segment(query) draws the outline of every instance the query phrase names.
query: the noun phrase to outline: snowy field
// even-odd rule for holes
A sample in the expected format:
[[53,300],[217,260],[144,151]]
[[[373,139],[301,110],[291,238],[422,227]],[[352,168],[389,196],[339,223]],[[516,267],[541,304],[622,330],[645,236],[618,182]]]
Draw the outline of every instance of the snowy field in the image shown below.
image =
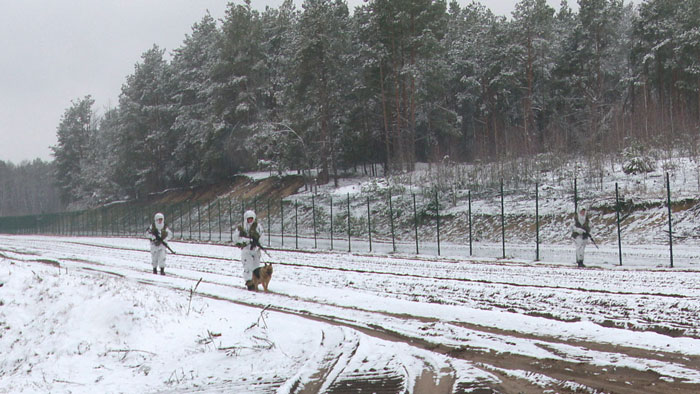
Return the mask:
[[[571,263],[571,247],[542,247],[562,263],[377,254],[271,250],[262,258],[275,264],[269,293],[245,291],[242,282],[238,249],[226,246],[177,242],[171,243],[178,255],[168,255],[166,276],[152,275],[147,241],[139,239],[0,235],[0,393],[520,393],[700,393],[700,268],[696,259],[672,270],[662,263],[667,250],[648,246],[629,253],[624,268],[593,257],[587,269],[575,269]],[[697,256],[699,250],[688,247],[685,253]]]

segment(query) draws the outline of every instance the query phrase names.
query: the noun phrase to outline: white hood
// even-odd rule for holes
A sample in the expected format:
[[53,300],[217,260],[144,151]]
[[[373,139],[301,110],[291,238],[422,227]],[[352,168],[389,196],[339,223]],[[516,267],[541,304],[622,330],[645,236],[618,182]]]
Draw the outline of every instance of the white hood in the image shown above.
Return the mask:
[[251,224],[248,223],[248,218],[253,218],[253,221],[255,221],[256,217],[255,211],[249,210],[244,213],[243,224],[245,231],[248,232]]
[[578,220],[581,225],[583,225],[585,222],[586,216],[586,212],[582,213],[580,209],[577,215],[578,215]]
[[[154,216],[154,221],[155,225],[158,230],[158,231],[162,231],[164,226],[165,221],[164,220],[164,215],[161,213],[156,213]],[[162,219],[161,223],[160,221],[159,223],[158,219]]]

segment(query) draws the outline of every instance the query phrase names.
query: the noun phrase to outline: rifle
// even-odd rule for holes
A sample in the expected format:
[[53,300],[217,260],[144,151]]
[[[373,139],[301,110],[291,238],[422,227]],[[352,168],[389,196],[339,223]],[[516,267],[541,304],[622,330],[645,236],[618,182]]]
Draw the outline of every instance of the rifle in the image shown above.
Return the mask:
[[593,244],[598,250],[599,248],[597,244],[590,233],[586,232],[588,233],[583,234],[586,235],[587,235]]
[[177,254],[177,253],[173,251],[164,239],[160,236],[155,228],[150,228],[146,230],[156,238],[156,241],[160,242],[173,254]]
[[252,248],[257,246],[262,251],[269,257],[271,257],[265,248],[260,244],[259,239],[260,238],[252,238],[251,236],[251,244],[250,242],[251,249],[252,251]]
[[250,237],[251,241],[248,245],[242,246],[244,244],[240,243],[236,243],[238,244],[234,245],[242,249],[242,248],[249,246],[250,246],[251,250],[255,247],[257,247],[262,251],[269,257],[271,258],[270,254],[267,251],[260,243],[258,238]]

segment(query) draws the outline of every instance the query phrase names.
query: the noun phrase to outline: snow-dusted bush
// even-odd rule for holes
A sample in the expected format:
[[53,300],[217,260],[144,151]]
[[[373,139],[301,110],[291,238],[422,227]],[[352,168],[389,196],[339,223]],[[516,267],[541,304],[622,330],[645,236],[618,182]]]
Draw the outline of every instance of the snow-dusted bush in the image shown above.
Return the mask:
[[624,149],[622,153],[623,161],[623,170],[625,174],[631,174],[648,173],[654,171],[656,168],[656,160],[642,147],[638,145],[634,145]]

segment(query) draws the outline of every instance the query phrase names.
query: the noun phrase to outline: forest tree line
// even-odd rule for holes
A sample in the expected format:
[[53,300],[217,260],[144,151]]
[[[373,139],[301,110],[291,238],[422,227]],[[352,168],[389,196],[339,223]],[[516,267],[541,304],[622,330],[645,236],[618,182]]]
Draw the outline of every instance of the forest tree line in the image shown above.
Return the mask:
[[59,190],[55,184],[55,169],[52,163],[48,163],[39,159],[32,161],[24,161],[18,165],[0,160],[0,216],[15,216],[56,212],[62,208],[59,196]]
[[139,198],[153,191],[221,182],[240,172],[261,169],[313,173],[317,183],[327,183],[344,170],[364,163],[381,163],[388,174],[411,170],[417,161],[452,160],[462,162],[491,161],[544,153],[615,153],[633,144],[661,147],[680,146],[696,149],[700,122],[700,0],[648,0],[636,7],[621,0],[579,0],[576,13],[563,1],[558,11],[542,0],[520,0],[510,18],[498,16],[477,2],[467,5],[431,0],[370,0],[351,12],[344,0],[304,0],[300,9],[288,0],[277,8],[255,11],[250,3],[230,4],[220,22],[205,14],[169,57],[156,45],[147,50],[123,83],[118,105],[98,115],[90,95],[75,100],[66,110],[57,128],[58,143],[53,148],[57,183],[64,201],[98,203],[117,198]]

